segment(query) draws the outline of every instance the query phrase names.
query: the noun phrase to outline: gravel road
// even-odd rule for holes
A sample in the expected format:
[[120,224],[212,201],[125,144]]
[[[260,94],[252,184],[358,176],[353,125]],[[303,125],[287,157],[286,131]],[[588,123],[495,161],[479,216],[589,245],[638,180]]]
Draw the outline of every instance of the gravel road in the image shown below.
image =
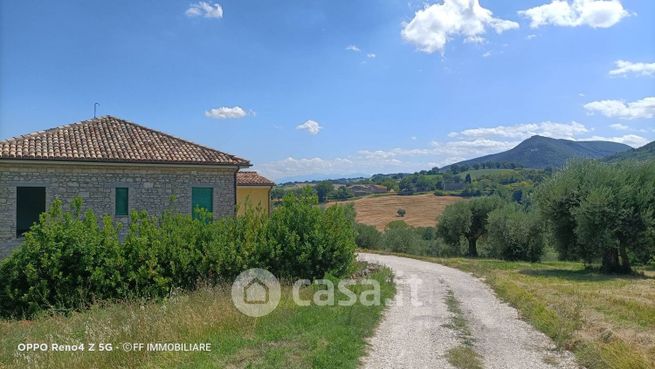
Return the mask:
[[571,353],[556,351],[554,344],[550,339],[519,318],[517,310],[498,299],[490,288],[479,279],[467,273],[441,265],[402,257],[361,253],[358,259],[388,266],[394,271],[397,288],[397,294],[392,304],[386,311],[383,319],[374,336],[369,340],[370,346],[368,355],[363,359],[361,367],[366,369],[405,368],[419,369],[428,368],[453,368],[446,359],[445,355],[448,350],[460,344],[456,332],[447,327],[451,317],[445,301],[448,290],[452,290],[461,307],[468,322],[474,341],[474,349],[481,355],[485,369],[505,369],[578,368]]

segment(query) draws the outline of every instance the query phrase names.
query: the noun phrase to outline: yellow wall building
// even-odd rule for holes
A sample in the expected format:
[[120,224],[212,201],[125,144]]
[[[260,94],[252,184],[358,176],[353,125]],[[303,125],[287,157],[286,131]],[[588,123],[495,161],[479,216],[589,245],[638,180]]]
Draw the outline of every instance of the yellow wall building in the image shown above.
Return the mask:
[[239,171],[237,174],[237,197],[238,215],[244,214],[248,206],[260,210],[270,215],[271,207],[271,198],[270,196],[272,188],[275,184],[271,181],[255,172],[251,171]]

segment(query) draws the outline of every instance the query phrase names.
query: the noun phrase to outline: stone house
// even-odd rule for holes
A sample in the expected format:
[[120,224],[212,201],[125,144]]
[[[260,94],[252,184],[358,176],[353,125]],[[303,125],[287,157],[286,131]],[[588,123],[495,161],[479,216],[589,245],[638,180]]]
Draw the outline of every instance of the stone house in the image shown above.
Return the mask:
[[145,210],[154,215],[171,206],[182,213],[191,213],[193,208],[202,207],[212,212],[215,218],[234,215],[237,198],[237,173],[239,169],[251,166],[250,161],[111,116],[105,116],[0,141],[0,256],[17,243],[20,237],[32,225],[56,197],[66,202],[79,195],[84,199],[85,205],[100,215],[109,214],[126,224],[130,210]]

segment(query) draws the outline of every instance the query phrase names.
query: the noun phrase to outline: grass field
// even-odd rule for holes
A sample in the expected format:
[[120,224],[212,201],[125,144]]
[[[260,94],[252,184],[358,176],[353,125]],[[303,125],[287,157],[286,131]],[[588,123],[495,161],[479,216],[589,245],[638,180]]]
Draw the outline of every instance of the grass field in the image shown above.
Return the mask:
[[581,263],[565,262],[530,263],[480,259],[416,257],[420,259],[447,265],[469,272],[483,279],[494,288],[499,297],[516,307],[525,319],[554,340],[558,346],[572,351],[582,365],[590,369],[642,369],[655,368],[655,271],[642,271],[643,275],[627,276],[605,275],[584,269]]
[[[435,226],[437,217],[442,213],[446,206],[455,202],[463,200],[461,197],[449,196],[437,196],[431,194],[425,194],[406,196],[395,195],[381,196],[372,196],[350,201],[340,202],[338,203],[353,203],[357,212],[356,221],[360,223],[371,225],[382,231],[387,224],[395,220],[402,220],[413,226]],[[406,210],[406,215],[402,218],[397,215],[397,211],[400,207]]]
[[[273,313],[258,319],[247,317],[236,310],[232,304],[229,289],[209,287],[172,298],[164,302],[109,304],[67,316],[42,317],[32,321],[0,321],[0,368],[197,368],[356,368],[360,357],[365,351],[365,337],[371,335],[380,317],[383,306],[315,306],[300,307],[293,303],[289,287],[283,295],[280,304]],[[113,344],[113,352],[35,353],[17,352],[18,344],[27,342],[71,344],[102,342]],[[212,343],[212,351],[203,353],[186,353],[124,352],[120,344],[125,343],[150,342]],[[383,299],[392,297],[394,290],[390,270],[382,269],[371,275],[381,283],[381,295]],[[300,291],[307,300],[317,287],[313,286]]]

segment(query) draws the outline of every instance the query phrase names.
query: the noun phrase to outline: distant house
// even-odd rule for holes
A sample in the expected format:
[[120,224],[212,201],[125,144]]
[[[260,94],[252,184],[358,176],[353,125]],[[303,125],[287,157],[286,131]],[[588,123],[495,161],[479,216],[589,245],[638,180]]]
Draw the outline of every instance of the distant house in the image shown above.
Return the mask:
[[271,181],[255,172],[251,171],[241,171],[237,173],[237,196],[238,214],[243,214],[248,207],[258,209],[269,214],[271,210],[271,192],[272,188],[275,184]]
[[111,116],[105,116],[0,141],[0,257],[2,253],[2,244],[11,244],[26,231],[56,197],[66,201],[81,195],[86,205],[99,214],[110,214],[120,221],[127,222],[129,211],[137,209],[157,215],[170,206],[183,213],[192,213],[192,208],[201,207],[210,211],[215,218],[234,215],[237,198],[237,173],[241,168],[250,167],[250,161],[203,146]]

